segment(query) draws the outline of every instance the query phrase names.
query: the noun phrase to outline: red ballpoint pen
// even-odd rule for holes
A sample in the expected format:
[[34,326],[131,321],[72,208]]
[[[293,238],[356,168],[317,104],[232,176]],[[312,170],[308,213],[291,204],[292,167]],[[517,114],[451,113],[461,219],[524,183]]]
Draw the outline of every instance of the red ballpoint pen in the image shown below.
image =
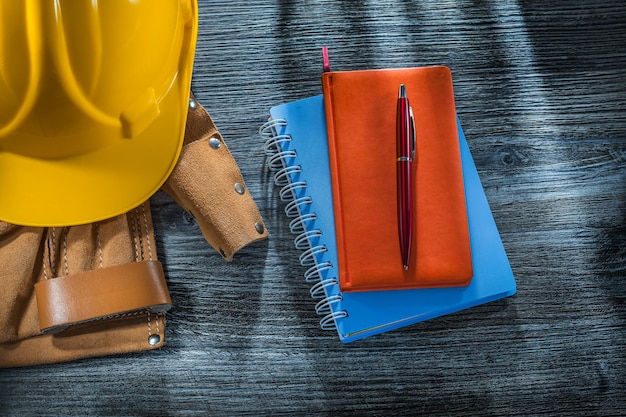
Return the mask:
[[397,163],[397,211],[400,246],[403,265],[404,269],[408,271],[410,259],[412,241],[413,219],[413,196],[412,173],[412,163],[414,158],[415,148],[415,131],[412,111],[407,96],[405,84],[401,84],[399,88],[399,94],[397,102],[396,121]]

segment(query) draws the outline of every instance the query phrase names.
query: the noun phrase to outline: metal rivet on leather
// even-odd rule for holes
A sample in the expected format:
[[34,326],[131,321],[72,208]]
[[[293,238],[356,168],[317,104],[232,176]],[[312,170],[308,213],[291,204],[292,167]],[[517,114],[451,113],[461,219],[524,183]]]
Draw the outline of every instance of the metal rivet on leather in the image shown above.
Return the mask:
[[155,346],[160,343],[161,337],[160,339],[160,335],[156,334],[152,335],[150,335],[148,339],[148,342],[150,346]]
[[215,149],[219,149],[221,146],[221,142],[218,138],[214,137],[211,137],[209,140],[209,144],[211,148]]
[[244,194],[245,190],[244,186],[240,183],[235,183],[234,187],[236,192],[239,194]]
[[197,103],[194,98],[190,98],[189,101],[189,109],[191,110],[195,110],[197,107]]
[[255,228],[258,233],[261,234],[264,232],[264,225],[262,223],[258,222],[255,223]]

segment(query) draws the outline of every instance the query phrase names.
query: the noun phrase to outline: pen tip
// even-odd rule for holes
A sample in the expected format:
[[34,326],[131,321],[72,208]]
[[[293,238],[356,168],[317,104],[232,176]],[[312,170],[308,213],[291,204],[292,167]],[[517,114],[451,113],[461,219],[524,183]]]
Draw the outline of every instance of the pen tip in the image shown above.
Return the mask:
[[409,267],[408,265],[402,265],[404,266],[404,270],[407,271]]
[[406,98],[406,88],[404,84],[400,84],[399,91],[399,98]]

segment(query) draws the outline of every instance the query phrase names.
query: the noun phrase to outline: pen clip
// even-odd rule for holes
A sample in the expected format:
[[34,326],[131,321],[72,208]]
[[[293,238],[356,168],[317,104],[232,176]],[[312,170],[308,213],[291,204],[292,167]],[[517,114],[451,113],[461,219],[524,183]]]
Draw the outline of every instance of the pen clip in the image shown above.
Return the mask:
[[410,124],[411,142],[411,160],[415,160],[416,146],[416,132],[415,127],[414,114],[411,106],[409,106],[409,115],[411,126]]

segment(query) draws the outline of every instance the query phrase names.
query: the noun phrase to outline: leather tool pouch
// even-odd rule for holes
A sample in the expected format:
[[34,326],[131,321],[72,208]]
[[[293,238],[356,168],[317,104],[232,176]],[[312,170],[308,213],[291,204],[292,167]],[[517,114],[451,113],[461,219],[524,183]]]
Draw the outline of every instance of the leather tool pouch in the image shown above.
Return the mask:
[[[41,228],[18,226],[0,222],[0,285],[4,289],[0,304],[0,368],[60,362],[89,357],[159,348],[165,341],[165,314],[171,304],[161,265],[157,259],[150,207],[147,202],[128,213],[98,223],[62,228]],[[185,141],[177,165],[163,188],[184,208],[194,216],[207,242],[228,261],[244,246],[268,236],[257,207],[246,187],[238,167],[206,110],[192,96],[185,133]]]
[[232,261],[234,255],[238,250],[255,241],[265,239],[268,234],[258,209],[246,186],[238,166],[228,149],[225,142],[208,113],[192,95],[187,120],[184,144],[176,167],[162,188],[186,210],[193,215],[206,241],[228,261]]
[[156,250],[149,205],[146,203],[123,215],[93,224],[59,228],[38,228],[0,224],[0,281],[5,287],[6,298],[0,304],[0,367],[22,366],[67,361],[87,357],[151,349],[162,346],[165,341],[165,313],[171,305],[161,265],[156,258]]

